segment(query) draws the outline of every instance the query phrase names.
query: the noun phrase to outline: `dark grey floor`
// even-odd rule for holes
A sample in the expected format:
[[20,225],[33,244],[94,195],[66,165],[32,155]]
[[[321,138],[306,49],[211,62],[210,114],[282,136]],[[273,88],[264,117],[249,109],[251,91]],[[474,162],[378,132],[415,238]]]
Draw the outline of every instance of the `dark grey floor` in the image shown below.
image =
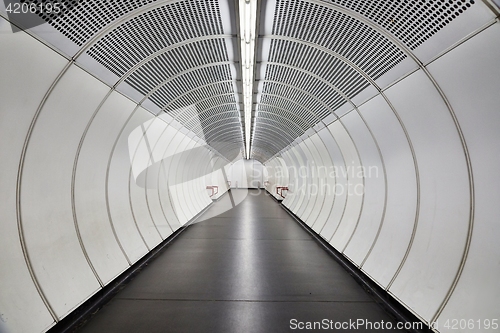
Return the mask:
[[[211,218],[195,223],[179,236],[174,242],[86,324],[81,331],[85,333],[105,332],[110,333],[141,332],[297,332],[293,320],[306,323],[325,319],[340,322],[370,321],[375,325],[381,321],[390,322],[391,318],[364,291],[268,194],[256,191],[235,190],[214,205],[203,215]],[[339,330],[347,332],[371,332],[376,330],[361,326],[356,329]],[[240,203],[231,210],[232,202]]]

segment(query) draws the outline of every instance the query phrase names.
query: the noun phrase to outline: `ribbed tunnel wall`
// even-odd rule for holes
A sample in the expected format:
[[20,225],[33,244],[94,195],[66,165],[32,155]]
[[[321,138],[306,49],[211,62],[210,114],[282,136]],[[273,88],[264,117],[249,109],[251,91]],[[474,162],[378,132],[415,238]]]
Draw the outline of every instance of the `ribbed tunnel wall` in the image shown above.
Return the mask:
[[382,89],[372,98],[328,125],[318,127],[314,132],[299,139],[265,164],[271,170],[268,189],[277,199],[276,186],[289,186],[289,191],[282,203],[391,294],[426,321],[443,323],[458,318],[497,318],[500,312],[498,283],[499,267],[498,222],[498,187],[500,99],[496,90],[500,83],[500,73],[497,64],[500,52],[500,26],[495,24],[436,60],[418,69],[391,86]]
[[[12,34],[3,20],[0,54],[2,72],[0,99],[2,104],[0,149],[2,158],[1,186],[2,190],[1,210],[2,226],[0,245],[1,258],[0,303],[2,318],[11,332],[43,332],[108,283],[210,204],[209,192],[204,187],[218,184],[220,196],[228,189],[222,171],[228,161],[215,153],[202,141],[186,134],[180,124],[170,119],[157,117],[110,88],[25,33]],[[51,87],[58,77],[57,85]]]
[[[500,101],[494,87],[500,85],[500,70],[493,68],[499,54],[499,26],[495,25],[423,68],[416,71],[334,122],[297,141],[265,164],[271,170],[268,189],[277,199],[276,186],[289,186],[289,191],[282,203],[384,288],[426,321],[445,322],[449,319],[497,317],[500,312],[497,276],[500,272],[498,258],[498,206],[494,202],[498,195],[498,157]],[[444,92],[440,96],[437,86]]]
[[[491,320],[500,317],[499,259],[500,137],[500,26],[493,11],[479,1],[443,37],[419,30],[403,33],[385,26],[377,17],[340,1],[300,1],[322,7],[323,13],[339,11],[386,35],[378,43],[367,43],[376,35],[368,33],[361,45],[373,47],[387,42],[404,65],[378,64],[387,70],[363,68],[363,59],[382,60],[382,49],[374,53],[346,54],[312,34],[327,29],[318,24],[308,26],[304,35],[286,28],[285,12],[260,32],[273,42],[261,45],[271,55],[260,55],[258,106],[255,119],[252,156],[267,165],[267,190],[277,197],[276,186],[288,186],[283,204],[381,286],[424,321],[445,323],[449,319]],[[44,332],[211,204],[207,185],[217,185],[221,196],[227,189],[226,167],[241,154],[241,126],[231,106],[237,100],[204,100],[207,117],[195,115],[183,103],[170,105],[172,111],[155,116],[161,98],[182,99],[188,95],[157,95],[160,78],[137,99],[130,88],[116,89],[120,83],[65,54],[25,31],[13,34],[6,18],[0,18],[0,157],[0,211],[2,230],[0,234],[0,332]],[[315,69],[332,56],[348,67],[335,69],[351,77],[345,81]],[[329,55],[302,62],[296,61],[281,43],[301,53],[306,46]],[[189,79],[185,74],[208,67],[198,62],[166,74]],[[187,90],[217,97],[204,81]],[[228,65],[232,57],[208,60],[216,67]],[[118,77],[130,75],[132,66],[112,72]],[[269,2],[268,7],[281,11],[286,1]],[[227,76],[210,84],[214,86],[232,81],[230,69]],[[221,97],[235,93],[232,85],[219,91]],[[215,40],[229,37],[220,31],[212,31]],[[227,113],[229,118],[217,119],[214,110]],[[150,53],[129,61],[139,63],[155,52]],[[309,92],[305,76],[317,84]],[[428,35],[425,39],[411,38],[411,34]],[[173,45],[193,37],[181,36]],[[183,63],[186,52],[176,55]],[[442,332],[457,331],[440,327]],[[200,101],[196,93],[189,98]]]

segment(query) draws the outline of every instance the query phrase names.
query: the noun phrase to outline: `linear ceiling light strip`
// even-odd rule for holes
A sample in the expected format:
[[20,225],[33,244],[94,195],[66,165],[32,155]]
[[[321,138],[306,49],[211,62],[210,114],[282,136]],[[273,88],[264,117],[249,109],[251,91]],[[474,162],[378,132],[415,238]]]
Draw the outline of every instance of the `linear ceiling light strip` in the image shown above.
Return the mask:
[[243,90],[243,100],[245,123],[246,158],[249,159],[250,155],[251,124],[252,118],[253,92],[255,53],[255,45],[257,0],[240,0],[239,4],[241,47],[242,80]]

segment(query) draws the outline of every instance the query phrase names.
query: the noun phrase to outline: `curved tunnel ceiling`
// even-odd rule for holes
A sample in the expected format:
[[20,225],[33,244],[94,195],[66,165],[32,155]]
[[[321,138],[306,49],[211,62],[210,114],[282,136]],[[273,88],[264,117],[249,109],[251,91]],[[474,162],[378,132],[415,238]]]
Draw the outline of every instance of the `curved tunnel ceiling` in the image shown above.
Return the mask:
[[[384,1],[308,0],[263,0],[258,2],[258,34],[253,92],[251,134],[251,157],[264,162],[285,149],[297,139],[329,124],[374,96],[393,81],[422,66],[429,54],[437,55],[439,51],[431,41],[474,5],[476,1]],[[68,11],[60,16],[41,15],[51,26],[36,32],[40,37],[69,55],[80,65],[157,115],[168,114],[229,160],[246,156],[241,79],[237,1],[149,1],[112,1],[109,5],[99,6],[99,1],[72,1]],[[453,42],[455,37],[445,33],[441,40]]]

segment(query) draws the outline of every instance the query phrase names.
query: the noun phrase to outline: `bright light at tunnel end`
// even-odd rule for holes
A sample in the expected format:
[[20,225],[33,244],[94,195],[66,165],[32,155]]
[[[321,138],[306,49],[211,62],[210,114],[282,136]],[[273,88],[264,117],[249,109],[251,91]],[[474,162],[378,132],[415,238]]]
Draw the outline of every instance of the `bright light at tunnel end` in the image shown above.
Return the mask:
[[241,55],[242,75],[243,97],[245,124],[245,130],[246,158],[250,159],[250,152],[251,148],[250,144],[251,138],[251,130],[253,94],[253,80],[255,57],[255,45],[256,23],[257,0],[240,0],[239,3],[240,28],[241,42]]

